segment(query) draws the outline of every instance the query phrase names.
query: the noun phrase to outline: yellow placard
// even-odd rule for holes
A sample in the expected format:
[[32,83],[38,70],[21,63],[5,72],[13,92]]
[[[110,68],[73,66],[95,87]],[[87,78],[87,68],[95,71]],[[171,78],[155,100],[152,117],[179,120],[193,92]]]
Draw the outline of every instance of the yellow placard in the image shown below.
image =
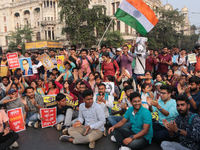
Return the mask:
[[48,95],[43,97],[43,102],[46,103],[50,103],[56,101],[56,95]]
[[36,48],[36,43],[35,42],[33,43],[25,43],[25,49],[29,49]]
[[47,68],[47,70],[49,70],[55,68],[55,67],[52,61],[49,56],[45,53],[45,54],[42,55],[38,57],[38,60],[42,63],[45,68]]
[[36,48],[47,48],[47,41],[43,41],[41,42],[36,42]]
[[[58,71],[60,67],[63,63],[64,61],[64,55],[59,55],[61,56],[56,56],[57,66]],[[64,65],[63,64],[63,69],[65,69]]]
[[47,47],[50,48],[62,48],[63,46],[63,44],[62,43],[54,42],[47,42]]

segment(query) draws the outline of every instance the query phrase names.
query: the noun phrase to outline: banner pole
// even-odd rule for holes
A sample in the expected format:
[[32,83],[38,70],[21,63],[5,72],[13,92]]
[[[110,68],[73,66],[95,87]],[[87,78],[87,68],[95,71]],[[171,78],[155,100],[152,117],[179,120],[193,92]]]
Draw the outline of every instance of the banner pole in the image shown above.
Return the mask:
[[98,47],[99,48],[103,38],[105,35],[112,22],[114,18],[115,17],[113,17],[110,22],[105,31],[99,42]]

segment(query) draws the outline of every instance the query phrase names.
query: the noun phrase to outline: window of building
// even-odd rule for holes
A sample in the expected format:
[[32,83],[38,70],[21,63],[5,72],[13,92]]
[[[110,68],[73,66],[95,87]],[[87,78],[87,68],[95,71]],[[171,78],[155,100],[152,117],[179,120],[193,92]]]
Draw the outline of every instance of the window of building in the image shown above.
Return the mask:
[[6,33],[7,31],[7,26],[4,27],[5,31]]
[[116,3],[117,7],[118,8],[120,4],[120,2],[118,2]]
[[125,33],[128,34],[128,26],[129,25],[125,24]]
[[51,17],[51,20],[53,20],[53,17]]
[[4,16],[4,21],[6,21],[6,16]]
[[113,15],[115,14],[115,3],[112,3]]
[[39,20],[38,23],[38,28],[40,24],[39,25]]
[[46,22],[46,18],[45,16],[45,20]]
[[6,46],[8,46],[8,42],[7,38],[5,38]]
[[120,30],[120,21],[117,21],[117,30],[121,31]]
[[39,40],[40,40],[40,32],[37,32],[37,34],[36,39]]
[[50,20],[50,17],[48,17],[48,20]]

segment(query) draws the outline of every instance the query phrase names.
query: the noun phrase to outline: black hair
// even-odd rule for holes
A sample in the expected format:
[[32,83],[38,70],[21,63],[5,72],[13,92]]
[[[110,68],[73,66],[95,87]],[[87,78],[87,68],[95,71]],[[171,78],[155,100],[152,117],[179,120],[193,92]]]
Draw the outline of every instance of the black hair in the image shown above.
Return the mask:
[[102,56],[109,57],[109,53],[107,52],[103,52]]
[[167,71],[172,70],[173,75],[174,74],[174,70],[172,69],[167,69],[169,70]]
[[44,79],[40,78],[38,80],[44,81]]
[[150,86],[146,83],[142,83],[144,84],[141,84],[141,88],[142,90],[146,88],[148,86]]
[[27,93],[27,90],[31,89],[34,90],[34,88],[30,86],[29,86],[25,88],[25,93]]
[[106,77],[109,81],[114,82],[115,81],[115,77],[111,75],[107,75]]
[[99,75],[101,74],[97,71],[93,73],[97,74]]
[[95,80],[99,78],[101,79],[101,76],[100,75],[96,75],[95,78]]
[[9,80],[8,76],[3,76],[1,80],[3,80],[5,77],[8,81]]
[[36,80],[32,80],[34,81],[30,81],[32,82],[30,83],[35,82],[35,83],[38,87],[38,84]]
[[76,67],[72,69],[72,71],[73,73],[75,69],[80,70]]
[[62,93],[58,93],[56,97],[56,101],[60,101],[64,98],[66,98],[66,96]]
[[110,49],[113,54],[113,51],[111,47],[106,48],[109,49]]
[[72,66],[71,65],[67,60],[64,65],[67,65],[67,63],[70,67],[71,70]]
[[20,68],[18,68],[14,71],[16,72],[22,69]]
[[152,72],[150,70],[146,70],[145,73],[145,75],[148,71],[151,75]]
[[90,72],[89,75],[89,77],[91,73],[94,77],[95,75],[95,73],[94,72]]
[[28,63],[29,63],[27,59],[23,59],[22,62],[25,61]]
[[15,88],[18,88],[17,84],[13,83],[12,82],[11,88],[13,84],[14,85],[17,87]]
[[86,86],[84,82],[82,80],[80,84],[81,85],[85,85]]
[[123,85],[126,83],[131,86],[131,83],[129,81],[125,81],[124,80]]
[[97,85],[98,87],[103,86],[106,88],[106,85],[103,83],[101,83]]
[[74,44],[70,46],[75,48],[74,49],[72,49],[76,51],[76,47],[77,48],[75,44]]
[[92,95],[93,97],[93,91],[91,89],[87,89],[83,91],[82,96],[84,99],[87,95],[88,96]]
[[167,90],[168,93],[172,93],[172,91],[173,91],[171,86],[167,85],[163,85],[159,88],[162,90]]
[[189,83],[194,83],[198,85],[200,82],[199,77],[195,76],[191,76],[193,77],[189,78]]
[[124,91],[126,92],[128,90],[133,89],[133,86],[129,85],[128,85],[124,87]]
[[159,52],[158,51],[157,49],[154,49],[154,53],[155,51]]
[[128,49],[130,48],[126,45],[122,46],[125,47],[127,47]]
[[14,78],[17,78],[18,80],[22,77],[19,75],[15,75]]
[[10,52],[11,54],[11,50],[7,50],[6,53],[9,53]]
[[164,46],[163,49],[165,48],[169,49],[168,48],[167,46]]
[[81,53],[85,51],[86,53],[87,54],[88,54],[88,50],[84,48],[79,52]]
[[189,100],[187,96],[183,95],[179,95],[176,99],[176,101],[185,101],[187,105],[188,103],[189,105]]
[[131,93],[129,97],[131,102],[132,102],[132,99],[136,97],[139,97],[141,100],[141,94],[138,93],[138,92],[135,92]]
[[101,46],[101,50],[104,46],[106,49],[106,46],[107,45],[103,44]]
[[16,51],[21,53],[22,55],[22,49],[17,49]]
[[55,80],[50,80],[50,83],[51,81],[55,89],[56,87]]
[[55,52],[54,49],[50,49],[49,52],[51,52],[51,51]]
[[186,50],[185,48],[181,48],[181,52],[183,50],[187,51]]

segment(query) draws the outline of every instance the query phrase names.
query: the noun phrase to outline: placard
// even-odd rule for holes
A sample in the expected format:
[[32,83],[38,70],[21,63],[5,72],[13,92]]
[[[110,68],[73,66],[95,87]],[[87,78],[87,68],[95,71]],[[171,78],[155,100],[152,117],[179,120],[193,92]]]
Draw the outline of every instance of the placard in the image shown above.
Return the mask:
[[[60,56],[56,56],[57,66],[58,71],[60,67],[63,63],[64,61],[64,55],[58,55]],[[63,69],[65,69],[65,66],[63,64]]]
[[46,103],[50,103],[56,101],[56,95],[46,95],[44,96],[43,97],[43,102]]
[[9,69],[20,68],[20,65],[17,52],[13,53],[6,54],[6,56],[8,61],[9,67]]
[[16,131],[14,132],[19,132],[25,130],[26,128],[27,127],[23,126],[22,125],[24,121],[22,110],[21,106],[20,108],[12,109],[7,111],[7,113],[9,120],[10,129]]
[[55,67],[52,61],[49,56],[45,53],[45,54],[42,55],[38,57],[38,60],[42,63],[45,68],[47,68],[47,70],[49,70],[55,68]]
[[44,128],[52,126],[56,124],[57,122],[56,118],[57,116],[57,112],[56,107],[52,108],[41,108],[40,111],[41,118],[43,118],[41,122],[42,128]]
[[113,98],[113,102],[114,100],[114,95],[113,97],[114,89],[114,82],[102,82],[106,85],[106,89],[105,93],[106,93]]
[[194,53],[190,54],[188,56],[189,63],[192,63],[190,64],[195,63],[197,62],[196,58],[196,54]]
[[22,68],[22,75],[25,76],[29,76],[33,75],[33,71],[31,58],[29,57],[27,58],[25,58],[19,59],[21,70]]
[[136,45],[137,43],[138,45],[139,46],[135,47],[135,53],[138,54],[144,54],[146,52],[146,48],[145,41],[146,43],[148,39],[145,37],[137,37],[136,41]]

